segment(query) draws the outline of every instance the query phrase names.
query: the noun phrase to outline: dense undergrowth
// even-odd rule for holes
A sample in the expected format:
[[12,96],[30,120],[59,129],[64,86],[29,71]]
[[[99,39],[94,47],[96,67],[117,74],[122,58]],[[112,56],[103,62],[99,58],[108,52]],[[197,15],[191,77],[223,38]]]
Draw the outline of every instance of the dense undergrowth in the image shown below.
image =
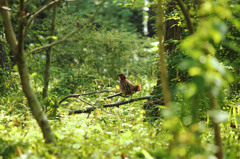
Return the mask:
[[[69,99],[57,108],[56,114],[53,114],[54,110],[54,101],[52,101],[52,107],[48,108],[48,112],[51,124],[57,141],[55,145],[44,143],[40,129],[36,122],[32,117],[29,109],[27,106],[27,101],[20,92],[12,94],[11,98],[1,98],[0,105],[1,109],[0,124],[0,131],[1,135],[0,144],[0,155],[4,158],[97,158],[171,158],[176,155],[186,158],[213,158],[216,151],[214,144],[214,136],[211,124],[207,117],[200,122],[189,127],[180,127],[179,142],[178,148],[170,152],[168,148],[172,140],[172,136],[168,129],[171,122],[166,122],[162,116],[155,120],[151,120],[145,117],[145,112],[142,108],[144,101],[140,101],[135,103],[131,103],[117,108],[108,108],[106,112],[100,109],[96,110],[89,115],[85,114],[68,115],[68,110],[75,110],[84,108],[88,106],[79,100],[73,99]],[[240,158],[239,128],[236,120],[239,115],[239,109],[235,109],[238,98],[228,102],[233,104],[228,106],[229,110],[229,118],[221,124],[222,137],[225,155],[226,158]],[[110,103],[123,100],[122,98],[118,98],[109,100],[103,100],[109,94],[99,94],[82,98],[93,103],[97,100],[103,103]],[[194,134],[197,130],[201,141],[200,144]],[[147,94],[145,90],[140,94],[136,94],[132,97],[142,96]],[[145,89],[150,92],[146,85]],[[58,97],[58,101],[62,98]]]

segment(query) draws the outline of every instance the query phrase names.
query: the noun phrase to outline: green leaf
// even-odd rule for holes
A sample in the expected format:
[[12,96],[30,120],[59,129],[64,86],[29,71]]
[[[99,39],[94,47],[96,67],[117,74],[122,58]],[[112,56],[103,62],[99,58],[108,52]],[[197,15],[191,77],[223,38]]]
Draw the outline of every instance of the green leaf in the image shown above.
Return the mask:
[[47,39],[51,39],[56,40],[59,38],[56,36],[48,36]]

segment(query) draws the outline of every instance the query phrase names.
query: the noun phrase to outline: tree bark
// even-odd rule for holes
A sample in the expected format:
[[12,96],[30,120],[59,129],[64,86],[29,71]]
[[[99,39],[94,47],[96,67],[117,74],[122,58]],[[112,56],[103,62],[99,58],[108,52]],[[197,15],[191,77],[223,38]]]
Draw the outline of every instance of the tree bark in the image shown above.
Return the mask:
[[[16,37],[13,31],[9,12],[6,10],[1,10],[2,18],[3,16],[4,26],[5,32],[7,40],[10,46],[10,49],[14,52],[16,60],[17,60],[18,69],[21,81],[22,88],[25,95],[28,100],[28,103],[31,109],[31,111],[34,117],[39,125],[41,129],[46,143],[51,143],[55,142],[55,138],[48,121],[46,116],[43,111],[39,102],[36,95],[35,94],[31,85],[29,74],[28,66],[26,60],[23,47],[24,41],[23,33],[24,27],[24,13],[25,15],[24,6],[24,0],[20,0],[19,22],[18,35],[18,40],[17,42]],[[7,6],[7,1],[5,0],[6,1],[1,1],[0,7],[5,6]]]
[[[51,58],[52,46],[47,49],[46,58],[45,70],[44,75],[44,85],[43,89],[42,98],[45,99],[48,95],[48,90],[49,82],[50,74]],[[55,5],[53,9],[52,21],[51,28],[50,33],[51,31],[50,35],[53,36],[55,35],[55,27],[56,23],[57,9],[57,5]],[[53,42],[53,38],[50,38],[49,43],[52,43]]]

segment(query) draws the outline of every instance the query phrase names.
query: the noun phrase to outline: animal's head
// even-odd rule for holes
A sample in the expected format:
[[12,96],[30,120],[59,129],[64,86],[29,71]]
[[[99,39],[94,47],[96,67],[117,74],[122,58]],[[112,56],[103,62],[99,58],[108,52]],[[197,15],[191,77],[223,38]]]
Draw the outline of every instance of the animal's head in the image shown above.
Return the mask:
[[125,75],[121,73],[121,74],[118,75],[120,80],[125,79],[126,79],[126,76]]
[[141,91],[141,85],[136,85],[135,88],[136,93],[137,91]]

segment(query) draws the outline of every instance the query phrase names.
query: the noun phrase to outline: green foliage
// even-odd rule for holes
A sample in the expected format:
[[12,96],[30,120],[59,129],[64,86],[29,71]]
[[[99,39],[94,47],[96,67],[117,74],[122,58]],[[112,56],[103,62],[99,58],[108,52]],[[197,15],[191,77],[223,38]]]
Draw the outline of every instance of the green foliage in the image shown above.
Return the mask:
[[[141,33],[142,31],[142,25],[141,27],[142,19],[142,12],[141,7],[142,7],[141,3],[137,3],[140,5],[133,4],[132,7],[128,7],[130,3],[125,1],[121,2],[120,1],[116,1],[108,0],[105,4],[102,10],[100,10],[99,14],[98,14],[94,23],[99,27],[102,27],[107,29],[108,30],[116,29],[121,30],[126,30],[130,32],[134,32],[137,31]],[[101,1],[87,0],[89,1],[79,0],[77,1],[73,1],[67,2],[62,11],[63,12],[67,15],[71,14],[74,21],[69,22],[71,23],[76,23],[78,21],[82,24],[83,21],[94,13],[100,2]]]
[[[56,61],[63,67],[74,67],[82,70],[86,68],[92,72],[85,72],[88,74],[94,74],[103,75],[109,77],[116,75],[120,72],[131,72],[134,74],[138,73],[141,74],[148,74],[149,69],[153,68],[139,70],[141,69],[139,68],[146,67],[146,62],[151,61],[145,56],[150,52],[144,51],[144,47],[148,47],[148,43],[141,40],[137,35],[124,32],[120,32],[116,30],[111,31],[107,31],[103,29],[97,30],[91,30],[87,29],[77,35],[79,36],[75,39],[75,38],[61,48],[62,47],[58,48],[57,52],[61,52],[56,55]],[[151,56],[147,56],[151,58],[153,54]],[[71,52],[71,54],[68,53]],[[147,64],[150,65],[150,63]]]
[[[189,98],[191,102],[188,105],[194,104],[197,108],[193,108],[189,107],[188,110],[194,109],[193,113],[200,109],[200,105],[204,103],[205,100],[201,100],[204,96],[208,96],[212,94],[217,97],[218,97],[223,93],[223,89],[228,88],[228,83],[232,82],[232,76],[226,69],[223,65],[215,56],[218,51],[217,45],[220,45],[221,41],[225,41],[225,37],[227,30],[227,26],[223,19],[227,18],[231,18],[231,13],[229,7],[224,3],[218,3],[205,2],[200,12],[201,15],[204,16],[208,15],[208,18],[201,19],[199,23],[199,26],[195,33],[187,38],[182,42],[181,47],[188,56],[189,58],[184,61],[179,67],[182,69],[187,70],[191,79],[190,83],[180,85],[180,89],[184,95],[185,100]],[[224,13],[214,10],[209,9],[208,6],[214,6],[214,8],[224,8]],[[191,116],[195,117],[196,113]]]
[[[85,109],[89,106],[76,99],[69,99],[60,105],[58,105],[59,100],[65,96],[74,93],[90,92],[96,90],[116,90],[118,85],[117,76],[121,72],[127,74],[129,79],[136,84],[141,83],[142,91],[134,94],[132,98],[147,95],[151,93],[156,83],[158,73],[157,45],[154,39],[142,37],[134,32],[140,28],[142,14],[140,8],[144,2],[139,0],[128,1],[109,1],[97,17],[94,23],[89,25],[60,45],[54,46],[52,54],[52,64],[48,98],[40,102],[49,118],[57,140],[55,145],[44,143],[39,127],[31,115],[27,101],[21,89],[16,67],[10,65],[0,69],[0,87],[1,91],[0,106],[0,158],[91,158],[177,158],[214,158],[217,149],[214,143],[214,135],[209,118],[212,112],[209,112],[209,94],[214,94],[220,101],[219,105],[226,112],[213,112],[217,119],[224,120],[220,125],[222,134],[222,141],[226,158],[240,158],[239,125],[240,120],[239,93],[239,46],[239,9],[237,1],[206,1],[200,11],[196,13],[197,5],[192,0],[187,4],[192,16],[196,18],[195,25],[199,24],[194,34],[181,41],[171,39],[166,44],[176,44],[176,49],[167,55],[171,88],[176,94],[174,98],[176,102],[170,110],[161,105],[156,105],[166,117],[158,117],[153,120],[147,120],[146,113],[140,107],[145,104],[141,101],[116,108],[108,108],[107,111],[116,115],[109,114],[100,109],[96,109],[88,118],[88,114],[68,115],[69,110]],[[99,1],[89,1],[78,0],[74,1],[66,1],[61,4],[58,17],[57,34],[54,40],[57,40],[77,28],[76,23],[84,24],[86,20],[95,10]],[[26,52],[34,48],[48,43],[49,36],[48,32],[50,19],[46,10],[34,23],[26,37]],[[30,70],[30,78],[40,100],[43,86],[43,77],[45,60],[47,60],[42,50],[27,57]],[[124,100],[121,98],[105,99],[108,94],[95,94],[95,95],[80,97],[89,102],[104,104]],[[180,19],[179,26],[186,28],[183,16],[177,8],[165,19]],[[41,1],[29,4],[27,12],[32,13],[45,2]],[[169,130],[176,130],[179,139],[172,139],[172,135]],[[9,1],[13,10],[18,10],[19,5]],[[16,23],[17,13],[13,12],[13,22]],[[181,36],[186,37],[188,32],[185,28]],[[169,145],[176,142],[176,147],[169,149]],[[234,91],[229,92],[228,83]],[[178,82],[186,82],[179,85],[175,87]],[[1,38],[4,33],[1,27]]]
[[1,91],[0,92],[0,96],[7,96],[7,95],[12,93],[18,90],[19,84],[20,84],[17,78],[18,78],[18,73],[13,70],[9,70],[4,68],[0,68],[0,87]]
[[[89,89],[87,82],[88,83],[94,79],[102,79],[110,86],[117,85],[112,81],[117,79],[120,72],[133,75],[133,81],[140,80],[140,75],[145,75],[150,78],[154,73],[155,75],[156,62],[152,63],[156,56],[155,52],[149,49],[144,48],[151,48],[150,44],[153,40],[151,39],[143,40],[135,34],[131,34],[127,32],[120,32],[116,30],[108,31],[101,29],[95,30],[95,27],[85,28],[85,29],[77,35],[58,48],[54,48],[53,55],[53,65],[51,69],[52,75],[55,77],[53,82],[55,86],[54,90],[59,93],[65,91],[64,94],[73,93],[80,86],[81,91]],[[32,65],[36,65],[35,61]]]
[[[58,109],[60,117],[59,120],[50,120],[51,124],[57,139],[56,145],[46,144],[42,141],[40,130],[36,122],[29,114],[29,110],[23,108],[20,114],[16,108],[12,110],[11,114],[7,113],[7,109],[2,109],[4,105],[1,105],[0,130],[2,137],[0,141],[0,156],[8,158],[26,157],[29,158],[114,158],[119,158],[123,155],[133,158],[146,158],[150,157],[157,158],[174,158],[174,155],[169,153],[167,148],[172,139],[172,137],[166,129],[173,123],[160,120],[151,123],[144,122],[145,118],[144,113],[141,109],[142,102],[138,102],[117,108],[109,108],[108,111],[117,115],[108,114],[99,109],[92,113],[88,119],[87,114],[67,116],[67,108],[63,105]],[[213,143],[214,137],[212,129],[207,126],[204,122],[198,125],[194,125],[188,129],[183,129],[180,134],[181,145],[173,151],[177,154],[184,158],[207,157],[214,156],[215,151],[215,147]],[[230,157],[238,158],[240,154],[238,150],[240,144],[237,133],[237,129],[229,127],[225,124],[222,124],[222,137],[227,159]],[[71,109],[80,109],[87,106],[85,104],[79,105],[79,101],[70,103]],[[200,144],[191,132],[200,129],[202,135]],[[90,101],[97,100],[94,96]],[[17,103],[25,103],[19,100]],[[188,147],[190,143],[191,147]]]

